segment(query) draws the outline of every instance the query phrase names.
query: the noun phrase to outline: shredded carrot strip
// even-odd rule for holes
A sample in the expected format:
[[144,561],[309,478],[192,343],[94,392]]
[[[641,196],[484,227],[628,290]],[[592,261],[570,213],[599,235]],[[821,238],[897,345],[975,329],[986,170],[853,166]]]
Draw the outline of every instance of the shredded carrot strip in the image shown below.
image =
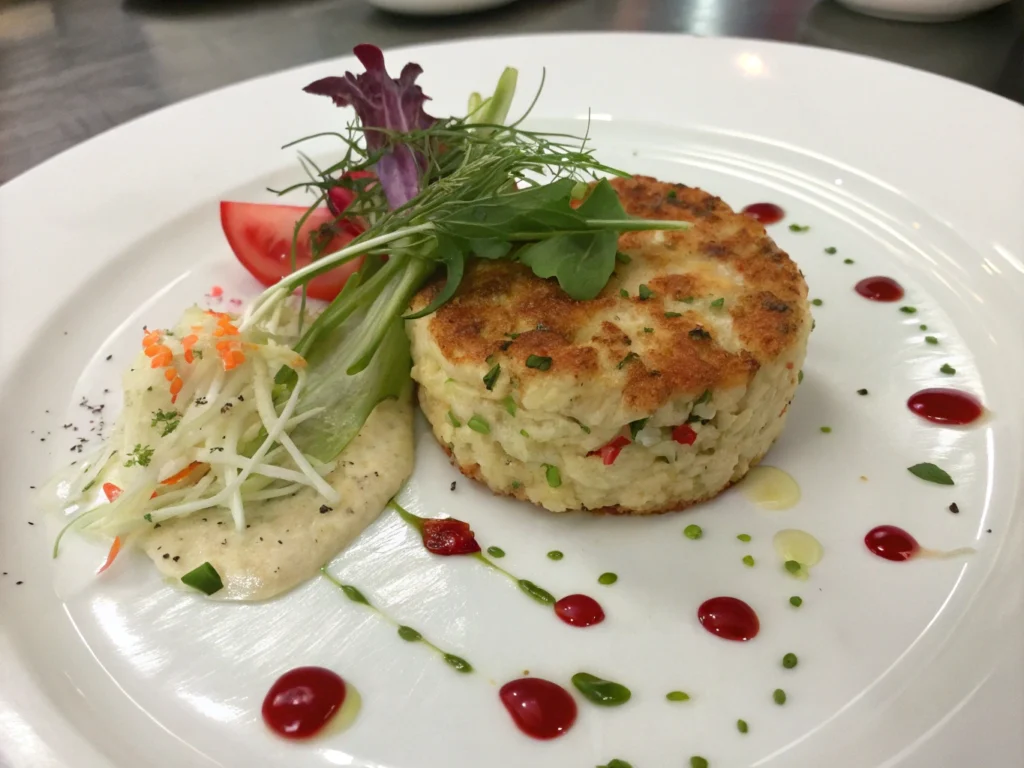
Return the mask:
[[173,485],[185,479],[191,474],[193,470],[202,465],[203,463],[198,461],[194,461],[177,473],[159,482],[162,485]]
[[191,364],[194,360],[193,347],[198,341],[198,336],[192,333],[191,335],[184,337],[181,341],[184,352],[184,357],[187,363]]
[[115,537],[108,553],[106,560],[97,572],[97,574],[101,573],[108,569],[112,564],[117,556],[121,548],[121,541],[120,537]]
[[110,482],[103,483],[102,489],[108,500],[108,502],[114,502],[122,492],[121,488]]

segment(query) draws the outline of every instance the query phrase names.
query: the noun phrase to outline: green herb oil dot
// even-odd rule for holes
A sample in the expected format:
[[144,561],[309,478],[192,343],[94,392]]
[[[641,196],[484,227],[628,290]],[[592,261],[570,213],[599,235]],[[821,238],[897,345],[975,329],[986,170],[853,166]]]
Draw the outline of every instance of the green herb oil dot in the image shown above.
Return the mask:
[[690,696],[686,692],[680,691],[672,691],[666,694],[666,698],[668,701],[677,702],[687,701],[690,700]]
[[707,760],[700,756],[692,756],[690,759],[690,764],[691,768],[708,768],[709,764]]
[[773,700],[777,705],[781,705],[785,704],[787,698],[784,690],[780,689],[774,689],[772,696]]
[[504,550],[496,546],[492,546],[487,548],[487,553],[491,556],[495,558],[504,558],[505,554]]
[[611,572],[607,572],[602,574],[598,578],[598,582],[603,585],[610,585],[615,583],[618,579],[617,574]]
[[789,598],[789,602],[792,606],[796,607],[800,607],[803,602],[802,598],[798,596],[793,596]]
[[783,667],[787,669],[791,669],[796,667],[798,663],[798,659],[796,655],[792,653],[788,653],[783,656],[782,663]]
[[348,599],[354,602],[360,603],[365,605],[369,605],[369,602],[366,598],[356,587],[349,585],[342,585],[341,589]]
[[752,537],[748,534],[742,533],[737,535],[737,539],[742,542],[750,542]]
[[800,572],[801,566],[799,562],[794,560],[789,560],[785,562],[784,566],[787,571],[792,574],[796,574]]
[[463,673],[469,673],[473,671],[472,666],[465,660],[453,654],[445,653],[443,658],[446,663],[458,672]]
[[692,540],[696,540],[701,538],[703,534],[701,527],[695,524],[689,524],[683,531],[685,537]]
[[824,426],[820,427],[820,432],[827,434],[831,433],[832,430],[830,426]]
[[530,581],[522,579],[517,582],[520,589],[526,594],[538,602],[547,605],[553,605],[556,601],[553,595]]
[[561,551],[556,550],[552,550],[547,553],[547,557],[552,560],[557,561],[563,559],[564,555]]
[[742,561],[746,567],[752,567],[756,564],[754,559],[751,555],[747,555],[742,558]]
[[741,733],[745,734],[749,732],[749,727],[746,721],[742,719],[738,719],[736,724],[737,730]]
[[401,639],[410,642],[416,642],[422,640],[422,635],[416,630],[407,626],[399,626],[397,632]]
[[601,706],[619,706],[626,703],[631,697],[631,693],[628,688],[618,683],[602,679],[594,675],[582,672],[571,676],[572,683],[583,696],[592,702]]

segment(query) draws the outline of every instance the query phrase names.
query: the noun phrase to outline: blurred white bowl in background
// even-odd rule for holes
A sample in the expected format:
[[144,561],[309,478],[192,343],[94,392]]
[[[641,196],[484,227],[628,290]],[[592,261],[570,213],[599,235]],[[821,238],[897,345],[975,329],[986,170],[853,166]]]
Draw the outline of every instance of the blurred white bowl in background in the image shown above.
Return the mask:
[[465,13],[483,10],[509,4],[515,0],[367,0],[371,5],[383,10],[396,13],[415,15],[449,15]]
[[857,12],[881,18],[905,21],[930,22],[939,22],[957,20],[1007,2],[1009,0],[836,0],[841,4]]

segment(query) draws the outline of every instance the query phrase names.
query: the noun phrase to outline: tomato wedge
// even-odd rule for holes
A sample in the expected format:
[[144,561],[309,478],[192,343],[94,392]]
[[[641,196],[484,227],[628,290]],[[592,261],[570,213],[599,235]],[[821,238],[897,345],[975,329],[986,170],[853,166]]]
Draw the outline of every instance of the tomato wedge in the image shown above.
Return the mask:
[[[354,191],[341,187],[331,187],[328,191],[328,205],[332,208],[335,213],[339,215],[344,212],[355,199],[356,196]],[[374,178],[375,174],[368,171],[353,171],[344,174],[343,178],[357,179],[370,178]]]
[[[229,244],[236,257],[249,272],[264,285],[271,286],[292,272],[290,253],[294,226],[308,209],[298,206],[221,201],[220,208],[222,227]],[[329,301],[336,297],[348,278],[361,266],[363,258],[359,257],[313,279],[307,286],[307,294],[313,298]],[[316,209],[307,219],[300,230],[297,244],[296,269],[311,264],[311,235],[321,227],[333,223],[335,216],[327,207]],[[354,222],[342,219],[335,226],[335,233],[323,253],[330,253],[343,247],[363,230]]]

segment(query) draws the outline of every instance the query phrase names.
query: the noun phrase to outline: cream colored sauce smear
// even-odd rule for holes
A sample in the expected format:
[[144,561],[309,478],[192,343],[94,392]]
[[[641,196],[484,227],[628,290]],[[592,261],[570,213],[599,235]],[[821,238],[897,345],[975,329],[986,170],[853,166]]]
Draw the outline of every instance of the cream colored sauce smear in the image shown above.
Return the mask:
[[176,581],[207,560],[218,572],[225,587],[212,598],[230,600],[261,600],[277,596],[316,575],[320,567],[349,545],[376,518],[412,472],[414,443],[411,397],[406,396],[399,400],[385,400],[376,407],[357,436],[338,457],[338,467],[325,478],[340,494],[342,501],[329,507],[313,488],[307,488],[290,497],[246,505],[247,528],[237,532],[226,509],[206,510],[187,517],[171,520],[136,537],[134,541],[154,562],[164,575]]

